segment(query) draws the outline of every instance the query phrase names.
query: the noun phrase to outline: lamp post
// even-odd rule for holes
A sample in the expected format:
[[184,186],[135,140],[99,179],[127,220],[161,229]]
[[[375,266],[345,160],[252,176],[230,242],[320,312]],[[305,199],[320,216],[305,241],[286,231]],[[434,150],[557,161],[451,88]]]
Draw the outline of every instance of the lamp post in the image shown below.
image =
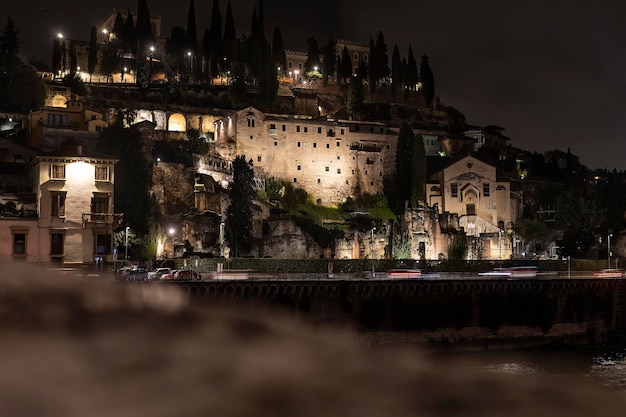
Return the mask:
[[609,264],[609,269],[611,266],[611,237],[613,236],[612,231],[610,228],[609,231],[606,241],[606,247],[607,257]]
[[190,70],[190,78],[192,77],[193,71],[193,55],[191,51],[188,51],[187,54],[188,58],[189,56]]
[[150,52],[149,57],[149,69],[148,84],[151,84],[152,78],[152,73],[153,55],[155,50],[154,46],[150,46],[149,48]]
[[125,261],[127,261],[128,257],[128,244],[129,230],[129,226],[126,226],[125,231]]

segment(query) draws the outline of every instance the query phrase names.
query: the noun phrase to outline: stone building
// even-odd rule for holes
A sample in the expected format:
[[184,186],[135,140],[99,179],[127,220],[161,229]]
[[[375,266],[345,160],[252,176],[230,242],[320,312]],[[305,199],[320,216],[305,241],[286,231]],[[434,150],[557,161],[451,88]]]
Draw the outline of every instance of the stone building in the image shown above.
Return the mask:
[[[398,133],[390,131],[385,124],[376,122],[362,122],[347,120],[286,115],[266,114],[252,107],[232,113],[227,117],[217,121],[215,139],[217,149],[230,150],[229,143],[234,146],[235,153],[252,160],[256,175],[262,177],[288,181],[312,194],[318,204],[336,205],[360,193],[376,194],[382,191],[384,178],[393,175],[395,168],[395,145]],[[234,155],[222,155],[226,159],[232,159]]]

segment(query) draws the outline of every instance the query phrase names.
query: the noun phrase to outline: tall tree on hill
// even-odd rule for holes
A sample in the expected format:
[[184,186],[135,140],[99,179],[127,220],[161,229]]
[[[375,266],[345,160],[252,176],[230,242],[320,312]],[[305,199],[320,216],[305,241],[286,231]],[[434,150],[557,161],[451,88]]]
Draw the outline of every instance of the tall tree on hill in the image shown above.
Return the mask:
[[343,82],[347,82],[353,75],[353,71],[351,59],[347,46],[344,46],[342,53],[341,62],[341,78]]
[[434,76],[429,64],[429,59],[427,55],[423,55],[421,60],[420,69],[420,80],[422,84],[422,89],[426,101],[426,105],[430,105],[435,97],[435,83]]
[[375,75],[376,77],[375,82],[380,84],[381,80],[386,80],[389,76],[389,61],[387,53],[387,49],[386,45],[382,31],[379,31],[377,37],[374,52]]
[[255,195],[253,186],[254,176],[253,166],[251,160],[247,163],[244,156],[237,156],[233,162],[233,180],[230,190],[230,204],[226,210],[225,231],[225,238],[230,248],[232,257],[240,257],[241,255],[249,253],[252,247],[253,231],[252,216],[252,201]]
[[400,87],[401,89],[403,84],[402,75],[402,62],[399,51],[399,50],[396,44],[393,50],[392,57],[391,76],[392,80],[391,87],[391,91],[392,97],[395,97],[396,92]]
[[222,61],[223,66],[222,71],[226,71],[230,69],[233,63],[237,59],[238,49],[238,44],[236,36],[235,25],[231,4],[230,0],[227,2],[226,20],[225,18],[224,35],[222,45],[223,51],[222,56],[226,59]]
[[396,152],[396,168],[395,177],[392,185],[388,185],[387,191],[392,210],[398,214],[403,213],[406,203],[411,207],[417,207],[418,201],[422,201],[424,197],[424,184],[426,177],[426,159],[422,135],[415,135],[410,125],[404,122],[401,126],[398,138]]
[[263,0],[260,0],[259,7],[258,19],[257,24],[257,34],[261,41],[261,42],[265,43],[267,42],[265,33],[264,24],[264,15]]
[[196,18],[195,11],[194,0],[190,0],[188,12],[187,26],[186,31],[186,36],[187,46],[192,54],[191,74],[197,74],[198,70],[198,66],[197,63],[199,62],[198,55],[198,44],[196,24]]
[[413,53],[411,45],[409,45],[408,57],[407,64],[405,85],[411,90],[416,90],[419,78],[416,61]]
[[131,10],[128,10],[126,19],[124,23],[123,36],[123,47],[126,52],[129,52],[136,56],[136,47],[135,24]]
[[88,54],[88,72],[90,76],[90,83],[94,72],[98,62],[98,52],[97,33],[96,26],[92,26],[90,34],[90,40]]
[[355,120],[361,120],[362,118],[364,98],[363,85],[362,79],[360,75],[356,74],[351,77],[348,86],[348,95],[347,100],[346,109],[351,118]]
[[38,75],[36,69],[31,65],[25,64],[18,58],[19,46],[18,32],[11,18],[9,18],[0,39],[0,110],[27,113],[32,110],[36,110],[43,106],[46,92],[44,81]]
[[281,32],[278,26],[276,26],[273,32],[272,41],[272,61],[275,67],[280,67],[282,73],[286,68],[286,56],[284,44]]
[[218,76],[221,56],[222,26],[222,16],[219,7],[219,0],[214,0],[213,3],[211,20],[210,31],[210,75],[211,79]]
[[325,88],[328,84],[328,80],[335,72],[336,68],[335,68],[337,60],[336,51],[336,40],[330,34],[329,36],[328,42],[324,51],[324,57],[322,70],[323,74],[323,84]]
[[137,19],[135,31],[137,46],[136,61],[137,69],[136,67],[137,82],[140,87],[144,88],[148,87],[151,81],[151,65],[148,61],[148,57],[150,53],[150,48],[154,42],[154,38],[152,32],[152,27],[150,19],[150,14],[146,0],[138,0],[137,15]]
[[378,66],[376,59],[376,51],[374,41],[370,34],[369,44],[369,48],[370,66],[368,74],[369,81],[370,95],[373,95],[376,89],[377,75]]
[[123,17],[121,11],[118,11],[115,18],[113,28],[112,26],[111,33],[112,37],[116,38],[120,43],[124,43],[125,26]]
[[171,36],[166,40],[164,62],[164,67],[165,77],[168,83],[170,92],[173,93],[182,89],[189,83],[190,71],[186,57],[186,53],[188,46],[188,39],[184,28],[180,26],[176,26],[171,29]]
[[202,55],[203,59],[202,68],[203,75],[208,79],[210,79],[210,71],[211,49],[211,35],[209,29],[205,29],[203,34],[202,47]]
[[304,69],[305,73],[309,73],[313,71],[317,68],[317,71],[321,70],[321,64],[319,56],[320,56],[319,47],[317,40],[314,37],[310,37],[307,41],[307,58],[304,64]]

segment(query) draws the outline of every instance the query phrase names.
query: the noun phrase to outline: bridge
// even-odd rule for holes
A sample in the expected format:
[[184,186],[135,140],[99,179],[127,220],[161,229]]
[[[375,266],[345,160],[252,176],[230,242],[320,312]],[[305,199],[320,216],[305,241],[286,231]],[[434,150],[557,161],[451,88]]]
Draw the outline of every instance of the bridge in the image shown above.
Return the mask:
[[191,296],[193,302],[201,304],[232,304],[245,309],[266,309],[279,308],[306,322],[329,325],[353,331],[370,344],[419,343],[486,349],[553,343],[578,345],[610,342],[626,330],[626,320],[624,316],[624,295],[626,279],[577,278],[552,276],[530,279],[496,279],[468,278],[387,280],[344,278],[331,279],[302,276],[297,279],[275,279],[267,278],[199,281],[170,283],[165,285],[178,285]]

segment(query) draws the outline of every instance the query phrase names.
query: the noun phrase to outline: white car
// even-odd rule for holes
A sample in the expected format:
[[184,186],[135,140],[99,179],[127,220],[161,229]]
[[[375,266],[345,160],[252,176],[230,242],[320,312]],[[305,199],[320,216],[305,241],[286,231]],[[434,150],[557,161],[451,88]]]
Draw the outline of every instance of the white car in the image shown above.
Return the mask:
[[161,278],[162,276],[171,272],[171,268],[167,268],[161,267],[163,268],[157,268],[154,270],[149,272],[148,275],[148,279],[151,280],[157,280]]

